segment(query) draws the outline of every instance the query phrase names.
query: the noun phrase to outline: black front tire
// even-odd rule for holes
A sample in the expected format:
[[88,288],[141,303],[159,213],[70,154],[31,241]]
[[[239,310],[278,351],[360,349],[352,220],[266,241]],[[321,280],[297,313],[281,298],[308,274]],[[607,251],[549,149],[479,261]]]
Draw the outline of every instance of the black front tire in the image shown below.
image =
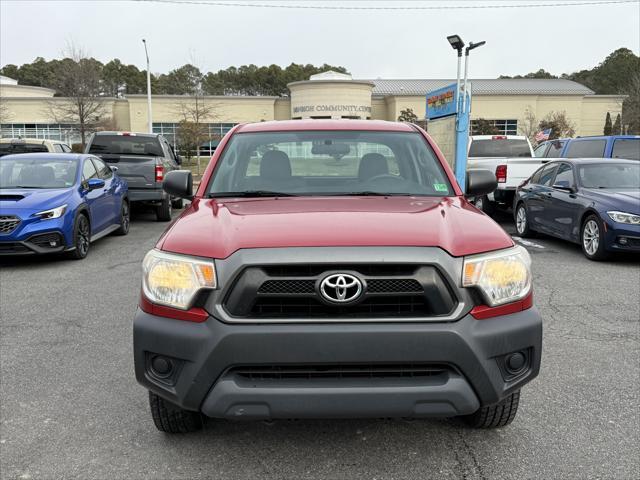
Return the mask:
[[518,410],[520,394],[520,391],[518,390],[496,404],[482,407],[476,412],[470,415],[464,416],[461,418],[467,425],[473,428],[479,428],[483,429],[496,428],[507,426],[514,420]]
[[122,202],[121,209],[120,226],[114,233],[121,236],[127,235],[129,233],[130,221],[130,207],[128,202],[125,198]]
[[174,199],[172,202],[172,208],[178,210],[184,208],[184,203],[182,198],[177,198],[179,199]]
[[479,210],[483,211],[487,215],[491,216],[495,213],[496,207],[495,202],[493,202],[486,196],[481,196],[474,199],[473,203]]
[[197,431],[201,429],[203,425],[202,415],[196,412],[185,410],[165,400],[149,390],[149,401],[152,417],[155,425],[158,430],[168,433],[187,433]]
[[77,215],[74,223],[73,238],[75,248],[67,253],[68,257],[75,260],[83,260],[88,254],[90,246],[90,223],[88,217],[83,212]]
[[161,204],[156,207],[156,215],[157,221],[170,221],[172,213],[172,203],[169,196],[167,196],[162,200]]

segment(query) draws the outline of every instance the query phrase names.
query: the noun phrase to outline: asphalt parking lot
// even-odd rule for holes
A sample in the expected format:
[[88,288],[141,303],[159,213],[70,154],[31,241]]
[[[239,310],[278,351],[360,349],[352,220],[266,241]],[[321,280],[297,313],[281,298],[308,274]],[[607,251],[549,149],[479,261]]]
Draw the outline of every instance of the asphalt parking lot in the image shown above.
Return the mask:
[[[83,479],[204,478],[357,478],[380,479],[423,478],[505,479],[540,478],[639,478],[640,413],[640,258],[625,257],[601,264],[586,261],[578,247],[543,236],[526,245],[534,260],[535,301],[545,320],[543,363],[540,377],[523,390],[520,412],[513,424],[501,430],[474,431],[447,420],[408,421],[384,419],[340,421],[292,421],[270,424],[211,421],[197,434],[167,436],[155,430],[149,413],[146,393],[133,378],[131,323],[138,297],[141,258],[153,245],[166,225],[143,213],[134,217],[128,237],[108,237],[94,244],[86,261],[43,258],[0,260],[1,351],[0,470],[1,478],[79,478]],[[513,226],[505,216],[503,226],[512,234]]]

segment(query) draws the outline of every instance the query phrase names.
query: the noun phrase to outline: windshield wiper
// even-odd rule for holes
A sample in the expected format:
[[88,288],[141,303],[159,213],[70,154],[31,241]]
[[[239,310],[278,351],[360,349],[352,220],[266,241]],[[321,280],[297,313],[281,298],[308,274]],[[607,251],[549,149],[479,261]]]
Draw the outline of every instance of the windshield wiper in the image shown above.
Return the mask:
[[365,191],[360,191],[358,192],[346,192],[342,193],[332,194],[330,195],[343,196],[392,196],[397,195],[395,196],[402,195],[400,196],[411,195],[406,193],[391,193],[387,192]]
[[35,186],[23,185],[14,185],[12,186],[4,186],[0,187],[0,188],[7,189],[18,189],[23,188],[34,189],[57,188],[55,187]]
[[249,191],[228,192],[212,193],[208,194],[209,198],[241,197],[288,197],[297,196],[296,194],[281,192],[265,190],[251,190]]

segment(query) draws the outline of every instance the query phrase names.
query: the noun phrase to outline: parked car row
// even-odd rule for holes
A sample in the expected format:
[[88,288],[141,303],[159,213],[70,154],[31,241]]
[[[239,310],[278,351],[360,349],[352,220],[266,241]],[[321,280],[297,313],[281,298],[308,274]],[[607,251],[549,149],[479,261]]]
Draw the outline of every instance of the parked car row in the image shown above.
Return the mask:
[[136,202],[153,206],[159,221],[171,220],[172,208],[182,208],[182,199],[172,198],[161,189],[165,173],[176,170],[181,161],[164,138],[157,134],[141,134],[122,132],[98,132],[90,138],[85,154],[72,154],[67,144],[50,140],[30,139],[1,139],[0,144],[0,255],[18,255],[56,253],[64,253],[72,258],[81,259],[87,256],[91,243],[111,233],[126,235],[129,229],[131,204]]

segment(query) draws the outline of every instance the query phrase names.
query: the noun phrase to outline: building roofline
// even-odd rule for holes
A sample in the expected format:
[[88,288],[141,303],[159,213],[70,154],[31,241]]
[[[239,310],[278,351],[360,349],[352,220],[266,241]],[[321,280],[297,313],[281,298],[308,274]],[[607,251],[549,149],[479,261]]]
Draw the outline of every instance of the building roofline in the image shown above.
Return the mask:
[[296,86],[306,84],[312,84],[310,85],[319,84],[354,84],[367,85],[375,88],[375,84],[372,80],[348,79],[318,79],[316,80],[307,80],[297,81],[291,82],[287,84],[287,88],[290,88],[292,86]]
[[[274,96],[267,96],[257,95],[253,96],[247,95],[204,95],[198,98],[213,99],[224,99],[253,100],[257,99],[272,100],[278,99],[284,97]],[[152,94],[152,98],[190,99],[194,99],[194,96],[186,95],[180,95]],[[147,94],[132,94],[124,96],[126,98],[147,98]]]

